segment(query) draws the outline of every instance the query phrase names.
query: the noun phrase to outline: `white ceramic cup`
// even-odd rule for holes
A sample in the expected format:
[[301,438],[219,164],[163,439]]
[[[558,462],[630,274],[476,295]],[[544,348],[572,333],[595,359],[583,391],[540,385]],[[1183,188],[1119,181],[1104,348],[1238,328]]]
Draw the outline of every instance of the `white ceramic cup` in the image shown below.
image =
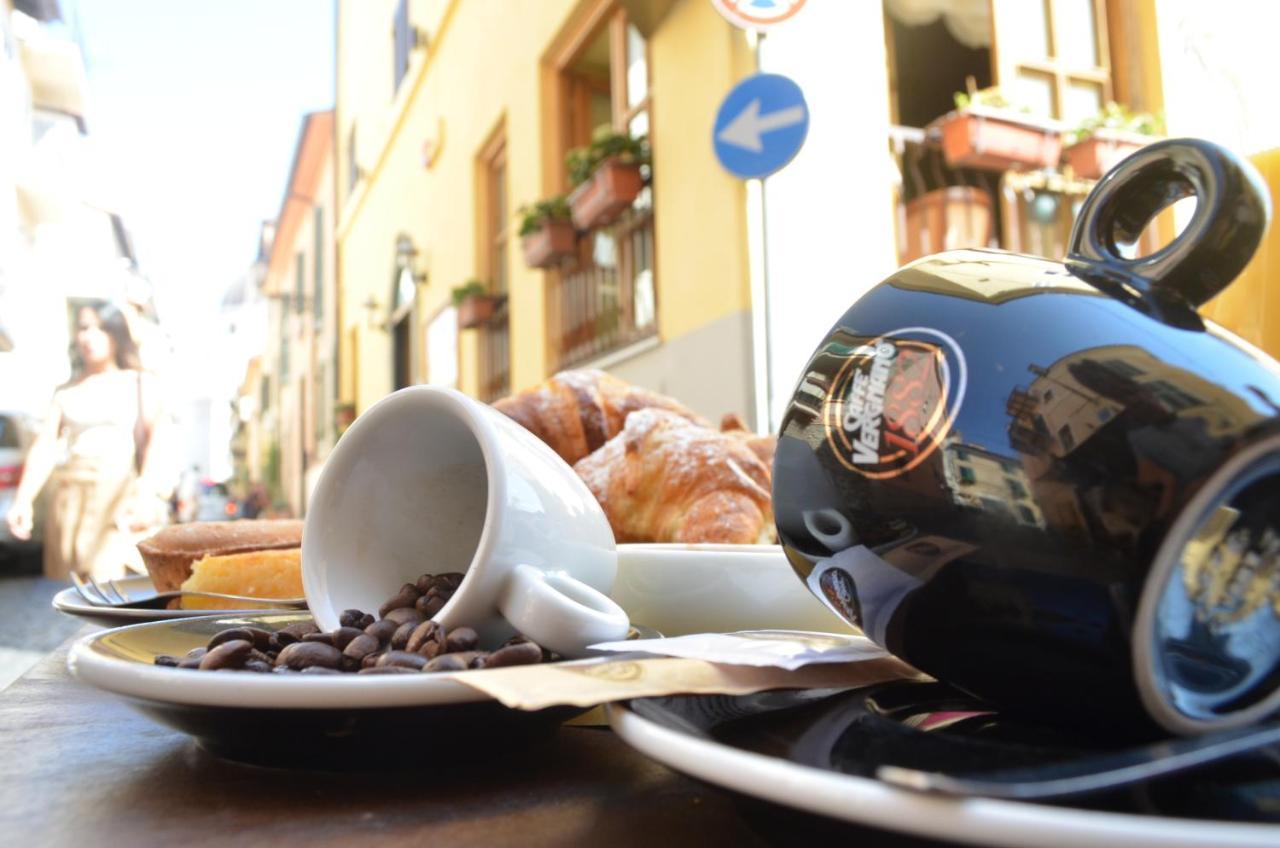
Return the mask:
[[563,656],[581,656],[588,645],[625,638],[630,625],[625,611],[608,597],[617,571],[616,545],[607,519],[593,496],[568,464],[537,438],[505,416],[455,390],[416,385],[388,395],[363,413],[343,435],[328,459],[310,500],[303,534],[302,571],[305,596],[319,627],[336,629],[343,609],[375,611],[404,584],[425,573],[464,572],[463,582],[434,619],[447,629],[465,625],[477,629],[482,646],[494,647],[517,631]]

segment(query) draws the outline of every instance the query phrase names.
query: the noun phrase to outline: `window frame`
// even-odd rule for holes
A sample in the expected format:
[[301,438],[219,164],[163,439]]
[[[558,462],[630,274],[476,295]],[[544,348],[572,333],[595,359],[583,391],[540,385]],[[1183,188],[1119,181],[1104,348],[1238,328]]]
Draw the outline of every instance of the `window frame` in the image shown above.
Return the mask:
[[[1109,22],[1106,0],[1090,0],[1093,12],[1096,66],[1076,65],[1060,58],[1057,43],[1061,0],[992,0],[993,45],[993,80],[1005,91],[1011,90],[1020,72],[1026,71],[1052,79],[1052,114],[1044,116],[1062,121],[1065,96],[1073,80],[1095,84],[1101,87],[1101,106],[1114,98],[1109,39]],[[1046,15],[1046,32],[1047,56],[1042,59],[1017,54],[1007,46],[1025,41],[1007,28],[1009,3],[1025,4],[1042,2]]]

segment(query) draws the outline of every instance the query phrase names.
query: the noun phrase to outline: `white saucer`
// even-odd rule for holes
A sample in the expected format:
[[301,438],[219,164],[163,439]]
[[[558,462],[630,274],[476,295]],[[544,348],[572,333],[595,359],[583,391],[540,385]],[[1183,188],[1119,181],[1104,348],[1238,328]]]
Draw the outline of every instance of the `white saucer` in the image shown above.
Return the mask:
[[657,761],[706,782],[767,801],[861,825],[937,839],[990,846],[1061,848],[1084,846],[1124,846],[1128,848],[1168,848],[1194,846],[1273,848],[1280,843],[1280,826],[1117,813],[980,798],[953,799],[897,788],[876,780],[801,765],[782,758],[758,754],[678,730],[641,717],[622,703],[606,707],[611,726],[626,742]]
[[459,681],[459,676],[483,671],[406,675],[319,675],[197,671],[154,665],[156,655],[180,656],[229,626],[250,625],[271,631],[311,619],[310,613],[294,611],[285,614],[217,615],[132,625],[92,634],[72,646],[67,662],[76,679],[119,696],[150,718],[194,737],[202,747],[219,756],[276,767],[368,768],[371,763],[402,763],[406,739],[416,739],[424,728],[432,728],[433,756],[457,747],[457,756],[472,757],[482,748],[527,742],[554,729],[558,724],[585,711],[579,707],[554,707],[532,712],[509,709],[491,697]]
[[618,546],[618,570],[611,595],[634,621],[641,621],[669,636],[708,632],[733,632],[741,630],[797,630],[845,633],[856,632],[808,591],[778,545],[682,544],[624,544]]
[[[96,621],[110,626],[133,623],[171,620],[216,615],[230,615],[254,613],[297,613],[298,610],[276,610],[265,608],[246,610],[201,610],[116,608],[96,606],[86,601],[73,586],[56,593],[52,600],[53,607],[63,613]],[[145,596],[156,592],[150,576],[140,575],[125,578],[115,581],[119,587],[131,596]]]

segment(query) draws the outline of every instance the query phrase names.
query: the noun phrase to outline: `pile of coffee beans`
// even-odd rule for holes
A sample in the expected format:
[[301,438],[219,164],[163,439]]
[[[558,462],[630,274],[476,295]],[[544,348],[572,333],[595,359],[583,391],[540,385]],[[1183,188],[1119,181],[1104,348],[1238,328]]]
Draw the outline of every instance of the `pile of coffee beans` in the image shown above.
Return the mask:
[[448,631],[430,618],[444,606],[462,580],[462,573],[423,575],[414,584],[406,583],[379,608],[379,617],[354,609],[343,611],[338,629],[325,633],[312,622],[297,623],[273,632],[248,625],[224,629],[212,637],[207,646],[195,648],[184,657],[161,655],[154,659],[156,665],[210,671],[231,670],[270,673],[336,674],[340,673],[393,674],[447,671],[525,665],[559,658],[519,635],[492,651],[477,650],[478,636],[473,628],[462,626]]

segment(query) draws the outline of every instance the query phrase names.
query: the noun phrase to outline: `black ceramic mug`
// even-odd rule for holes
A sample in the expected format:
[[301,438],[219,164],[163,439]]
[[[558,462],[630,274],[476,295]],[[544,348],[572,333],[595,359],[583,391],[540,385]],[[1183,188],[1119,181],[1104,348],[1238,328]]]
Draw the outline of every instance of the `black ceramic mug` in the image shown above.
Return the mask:
[[[1066,263],[994,251],[952,251],[909,264],[863,297],[836,323],[807,365],[782,422],[772,487],[779,535],[794,569],[829,606],[893,653],[934,676],[995,704],[1055,721],[1088,722],[1190,733],[1251,722],[1280,708],[1280,364],[1198,316],[1195,307],[1229,284],[1245,266],[1265,231],[1270,210],[1261,179],[1249,164],[1208,141],[1170,139],[1136,152],[1099,182],[1080,209]],[[1145,258],[1123,258],[1120,244],[1132,243],[1157,211],[1190,194],[1198,203],[1189,225],[1171,245]]]

